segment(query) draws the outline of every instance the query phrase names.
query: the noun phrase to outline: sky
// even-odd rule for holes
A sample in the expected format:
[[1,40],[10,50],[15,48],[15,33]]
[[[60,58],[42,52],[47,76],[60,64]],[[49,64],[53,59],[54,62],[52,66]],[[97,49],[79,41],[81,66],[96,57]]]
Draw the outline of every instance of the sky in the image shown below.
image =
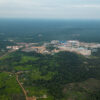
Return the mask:
[[44,18],[59,19],[100,19],[100,0],[0,0],[0,18],[40,18],[40,19],[42,18],[46,19]]

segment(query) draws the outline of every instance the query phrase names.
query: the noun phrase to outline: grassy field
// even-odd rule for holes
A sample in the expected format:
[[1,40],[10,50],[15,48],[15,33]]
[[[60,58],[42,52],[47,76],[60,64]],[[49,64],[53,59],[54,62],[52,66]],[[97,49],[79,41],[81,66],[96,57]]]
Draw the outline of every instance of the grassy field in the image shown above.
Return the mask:
[[18,84],[16,80],[16,79],[15,75],[5,72],[0,72],[0,100],[19,100],[17,99],[21,100],[25,100],[24,96],[21,89]]

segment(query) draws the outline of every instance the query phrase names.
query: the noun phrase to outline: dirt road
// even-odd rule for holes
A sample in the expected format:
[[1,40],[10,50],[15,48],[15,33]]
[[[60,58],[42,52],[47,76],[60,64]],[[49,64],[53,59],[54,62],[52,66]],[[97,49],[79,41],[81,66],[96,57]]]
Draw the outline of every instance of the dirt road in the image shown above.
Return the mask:
[[[36,97],[29,97],[27,96],[27,93],[26,91],[20,82],[18,77],[18,74],[20,74],[20,73],[16,73],[16,80],[18,83],[22,90],[25,96],[26,100],[37,100]],[[3,58],[4,56],[6,56],[11,53],[16,51],[16,50],[12,50],[7,52],[7,53],[5,53],[3,56],[0,56],[0,58]],[[12,74],[11,72],[7,72],[8,73]],[[6,71],[5,71],[6,72]]]
[[25,96],[26,100],[28,100],[27,97],[27,93],[25,89],[23,87],[18,78],[18,75],[16,73],[16,79],[23,92]]
[[25,96],[26,100],[36,100],[36,97],[28,97],[27,94],[26,90],[24,88],[20,82],[18,78],[18,74],[16,74],[16,79],[23,92]]

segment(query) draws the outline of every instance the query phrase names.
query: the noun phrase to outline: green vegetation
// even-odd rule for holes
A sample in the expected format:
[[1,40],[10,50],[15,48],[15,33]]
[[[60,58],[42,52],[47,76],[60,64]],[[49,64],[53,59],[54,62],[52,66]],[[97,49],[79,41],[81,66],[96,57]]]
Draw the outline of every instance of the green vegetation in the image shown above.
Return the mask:
[[7,51],[6,47],[9,46],[15,45],[15,43],[10,41],[9,42],[7,38],[6,40],[6,36],[2,33],[2,35],[0,32],[0,56],[4,55],[8,50]]
[[[85,20],[81,21],[76,20],[70,21],[72,20],[59,20],[61,21],[55,20],[57,21],[51,20],[18,20],[3,19],[1,20],[0,21],[0,100],[25,100],[25,98],[21,89],[16,81],[15,74],[15,73],[19,72],[19,78],[25,89],[27,90],[28,96],[36,96],[40,97],[45,95],[48,97],[46,98],[40,98],[37,100],[100,100],[100,50],[99,48],[97,52],[94,52],[92,56],[87,58],[84,58],[83,56],[73,53],[65,52],[61,52],[57,54],[51,55],[46,55],[38,54],[34,52],[27,53],[19,51],[10,54],[5,56],[2,56],[8,51],[5,46],[9,46],[16,45],[15,43],[21,42],[30,43],[39,43],[38,46],[43,44],[45,41],[58,40],[78,40],[86,42],[98,42],[100,43],[100,30],[100,21],[95,21]],[[46,48],[51,51],[52,50],[56,48],[51,45]],[[9,40],[14,40],[13,42]]]
[[19,63],[24,63],[22,64],[29,62],[29,61],[34,62],[39,59],[35,57],[25,56],[24,56],[21,58],[21,62]]
[[92,79],[88,79],[88,80],[81,82],[72,83],[68,84],[65,86],[63,91],[65,95],[65,98],[63,99],[71,100],[69,99],[74,100],[99,100],[100,98],[100,93],[99,95],[100,91],[100,80]]
[[33,87],[27,87],[26,89],[28,92],[29,97],[30,96],[34,96],[41,97],[45,94],[47,94],[47,90],[43,88],[36,86],[38,87],[35,86]]
[[25,99],[20,87],[19,86],[16,80],[16,79],[15,75],[12,74],[7,72],[3,72],[1,73],[0,71],[0,100],[25,100]]
[[[29,97],[35,96],[39,98],[39,100],[83,100],[98,100],[100,99],[99,94],[100,96],[100,88],[98,84],[99,82],[100,78],[100,59],[99,55],[98,57],[85,58],[84,56],[78,55],[74,53],[66,52],[62,52],[52,55],[44,55],[33,52],[25,53],[27,52],[17,51],[15,52],[10,54],[0,59],[0,69],[3,73],[4,71],[14,73],[21,72],[19,76],[19,78],[20,80],[27,92]],[[14,75],[13,78],[6,83],[10,85],[13,79],[12,88],[14,85],[14,88],[9,90],[9,88],[7,88],[5,93],[7,92],[11,94],[13,94],[14,89],[15,91],[15,93],[19,94],[23,92],[15,85],[14,79]],[[84,81],[89,79],[91,79],[89,78],[94,78],[94,80]],[[40,98],[38,97],[43,97],[45,94],[47,98]],[[93,82],[97,84],[92,85]],[[70,88],[70,84],[71,82],[72,86]],[[84,87],[88,87],[89,88],[84,88]],[[2,94],[2,98],[4,98]],[[1,84],[2,86],[2,81]],[[90,85],[90,89],[89,87]]]
[[45,48],[49,51],[51,51],[55,49],[57,48],[55,47],[51,44],[50,44]]

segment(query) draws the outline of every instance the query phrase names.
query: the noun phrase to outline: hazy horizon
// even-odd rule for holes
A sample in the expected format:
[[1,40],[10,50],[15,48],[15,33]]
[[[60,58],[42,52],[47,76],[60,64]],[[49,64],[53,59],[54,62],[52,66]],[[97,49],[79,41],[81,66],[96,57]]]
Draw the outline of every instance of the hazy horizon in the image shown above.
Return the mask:
[[99,14],[100,8],[100,1],[98,0],[74,0],[76,1],[72,0],[42,0],[43,1],[39,0],[33,0],[35,1],[31,0],[0,0],[0,18],[26,18],[30,19],[28,18],[37,19],[100,19],[100,12]]

